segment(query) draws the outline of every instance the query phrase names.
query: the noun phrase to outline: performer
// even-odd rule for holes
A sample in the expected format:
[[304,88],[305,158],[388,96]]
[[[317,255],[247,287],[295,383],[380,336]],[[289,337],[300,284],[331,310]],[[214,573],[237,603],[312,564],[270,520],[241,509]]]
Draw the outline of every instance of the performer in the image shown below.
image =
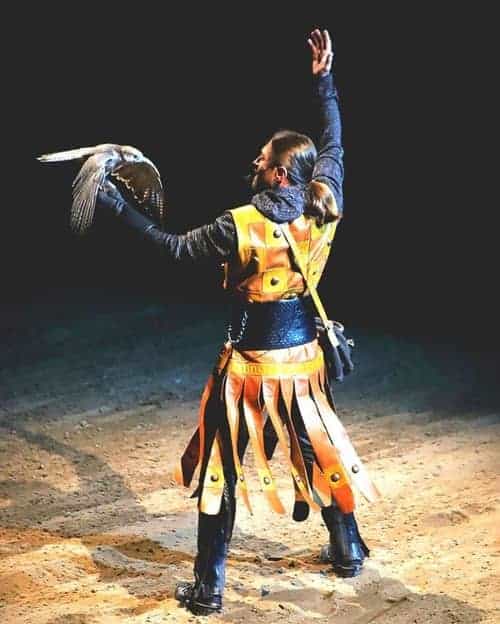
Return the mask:
[[314,30],[308,40],[312,55],[312,75],[323,128],[318,151],[309,137],[292,131],[279,131],[271,137],[253,163],[252,203],[224,212],[215,222],[180,235],[166,233],[133,207],[108,182],[99,195],[99,204],[110,209],[154,244],[178,259],[216,259],[225,263],[225,288],[232,294],[233,308],[226,342],[202,396],[197,429],[183,454],[177,474],[178,481],[189,487],[197,466],[199,470],[198,497],[198,539],[193,581],[179,584],[175,597],[195,614],[208,614],[222,610],[226,560],[234,522],[236,493],[252,511],[242,463],[248,440],[253,448],[261,488],[273,511],[285,513],[268,462],[278,444],[287,456],[295,491],[294,520],[306,520],[310,509],[320,510],[331,539],[322,550],[322,558],[331,562],[336,573],[346,578],[360,574],[368,550],[361,537],[355,520],[353,486],[372,502],[378,495],[336,414],[328,384],[323,353],[318,344],[314,308],[305,282],[280,227],[285,224],[298,245],[309,283],[319,284],[342,212],[343,154],[338,98],[331,71],[333,55],[329,32]]

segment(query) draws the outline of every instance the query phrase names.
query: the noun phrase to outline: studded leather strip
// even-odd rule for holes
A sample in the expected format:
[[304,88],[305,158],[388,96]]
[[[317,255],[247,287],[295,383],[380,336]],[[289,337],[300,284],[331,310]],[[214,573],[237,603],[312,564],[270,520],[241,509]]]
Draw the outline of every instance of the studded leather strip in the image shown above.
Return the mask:
[[215,515],[219,513],[221,505],[223,491],[225,479],[223,470],[219,434],[216,434],[212,446],[206,472],[205,473],[202,492],[199,501],[199,510],[204,513],[211,515]]
[[[322,472],[328,480],[334,498],[343,512],[348,513],[354,510],[354,499],[343,469],[334,446],[319,415],[318,408],[311,398],[309,390],[309,379],[306,377],[294,378],[294,384],[297,402],[309,437]],[[337,483],[334,479],[334,475],[340,475],[341,485],[337,487]]]
[[174,473],[174,478],[177,483],[186,487],[190,485],[197,466],[199,462],[200,436],[199,426],[195,431],[184,452],[179,463],[176,467]]
[[332,502],[332,498],[330,489],[329,484],[316,462],[313,462],[312,470],[313,472],[312,476],[314,492],[315,492],[316,496],[321,502],[321,507],[330,506]]
[[260,390],[261,378],[254,376],[247,376],[244,381],[243,402],[243,411],[247,426],[251,443],[253,448],[256,465],[262,490],[268,501],[272,509],[278,513],[284,514],[285,510],[277,494],[276,487],[263,450],[263,428],[264,424],[263,419],[262,410],[258,403],[259,394]]
[[205,438],[205,427],[204,423],[206,406],[214,385],[214,376],[210,375],[205,386],[201,399],[199,409],[199,423],[198,427],[191,438],[181,458],[180,463],[174,470],[174,479],[181,485],[188,487],[191,482],[196,469],[201,463],[204,454]]
[[214,382],[214,377],[212,373],[209,377],[204,389],[200,403],[199,412],[199,425],[200,437],[199,458],[198,463],[201,464],[205,453],[205,418],[206,406],[211,394],[213,390]]
[[312,393],[322,421],[339,454],[340,461],[344,467],[349,479],[369,502],[374,502],[381,496],[376,487],[369,477],[348,436],[347,432],[335,413],[329,405],[319,387],[312,379],[311,384]]
[[230,433],[233,457],[234,464],[237,478],[237,493],[240,494],[250,514],[253,514],[249,499],[245,476],[243,471],[238,452],[239,423],[240,415],[239,404],[243,389],[243,378],[233,374],[229,373],[226,379],[224,391],[224,395],[226,406],[226,412]]
[[[301,498],[310,505],[311,508],[318,510],[319,508],[312,499],[312,495],[308,490],[308,481],[301,477],[299,470],[296,468],[289,454],[286,439],[278,409],[279,391],[279,380],[272,378],[263,378],[262,383],[262,389],[265,405],[271,421],[277,436],[280,447],[289,464],[290,470],[296,486],[301,494]],[[303,473],[307,474],[304,466]]]
[[299,471],[302,476],[309,484],[309,491],[312,491],[313,498],[319,507],[327,505],[328,497],[321,495],[325,490],[324,484],[320,483],[320,478],[316,473],[316,484],[313,479],[310,483],[299,442],[295,429],[292,418],[293,382],[292,378],[281,378],[280,383],[281,395],[283,399],[285,406],[286,423],[290,439],[292,462]]

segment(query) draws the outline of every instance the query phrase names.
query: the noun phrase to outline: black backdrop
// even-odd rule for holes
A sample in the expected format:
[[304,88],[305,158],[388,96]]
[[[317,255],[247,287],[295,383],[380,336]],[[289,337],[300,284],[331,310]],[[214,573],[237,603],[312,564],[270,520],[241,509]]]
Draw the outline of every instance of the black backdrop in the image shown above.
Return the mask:
[[233,3],[231,9],[153,3],[109,8],[72,4],[28,9],[12,23],[12,38],[3,54],[7,69],[4,75],[5,137],[4,198],[2,236],[2,301],[18,305],[83,297],[133,297],[140,294],[172,300],[220,301],[220,274],[215,266],[179,266],[161,257],[116,222],[101,215],[90,235],[78,240],[68,232],[68,214],[76,164],[42,165],[34,159],[40,153],[106,142],[128,143],[140,148],[158,165],[168,191],[170,231],[180,232],[210,221],[223,210],[245,202],[249,198],[243,177],[261,145],[276,128],[289,127],[317,136],[315,111],[310,95],[308,33],[316,24],[330,29],[336,52],[335,71],[341,96],[345,153],[345,215],[321,289],[332,315],[352,323],[410,334],[430,331],[437,335],[457,337],[474,324],[483,338],[498,336],[495,297],[498,281],[493,256],[496,236],[489,219],[496,206],[487,185],[488,171],[484,156],[490,130],[486,118],[490,75],[491,16],[422,5],[344,6],[339,2],[328,2],[315,11],[286,5]]

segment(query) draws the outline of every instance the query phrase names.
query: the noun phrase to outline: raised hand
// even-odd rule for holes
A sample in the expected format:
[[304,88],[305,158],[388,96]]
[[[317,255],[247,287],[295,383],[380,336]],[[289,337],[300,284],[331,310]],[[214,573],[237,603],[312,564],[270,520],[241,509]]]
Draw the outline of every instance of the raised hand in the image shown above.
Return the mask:
[[327,30],[320,31],[319,29],[315,29],[307,40],[312,52],[312,72],[314,76],[323,76],[329,73],[331,70],[333,59],[332,45],[330,36]]

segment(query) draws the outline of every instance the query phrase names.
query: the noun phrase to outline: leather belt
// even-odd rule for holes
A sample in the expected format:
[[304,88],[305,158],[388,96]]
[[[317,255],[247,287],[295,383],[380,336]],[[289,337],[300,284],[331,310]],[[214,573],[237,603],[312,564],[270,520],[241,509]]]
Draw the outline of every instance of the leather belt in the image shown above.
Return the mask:
[[262,303],[234,303],[231,321],[231,332],[235,347],[239,350],[267,350],[285,348],[302,345],[312,341],[317,337],[317,331],[314,316],[314,309],[310,297],[294,297],[294,298]]

